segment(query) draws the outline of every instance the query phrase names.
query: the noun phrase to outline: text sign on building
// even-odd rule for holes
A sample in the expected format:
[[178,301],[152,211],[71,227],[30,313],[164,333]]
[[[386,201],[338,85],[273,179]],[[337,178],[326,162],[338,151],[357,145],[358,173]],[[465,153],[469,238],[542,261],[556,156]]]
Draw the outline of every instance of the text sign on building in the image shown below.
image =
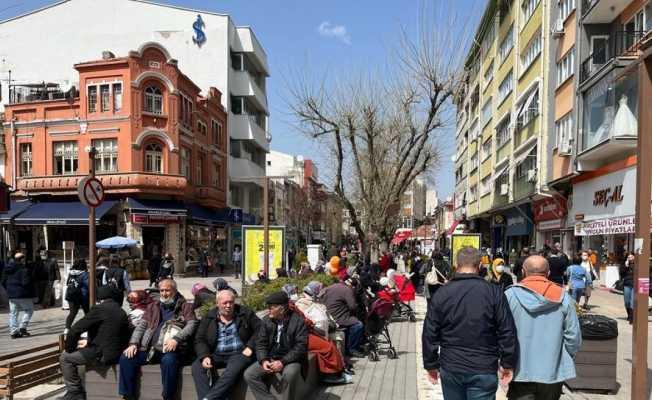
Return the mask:
[[558,196],[554,196],[556,197],[540,200],[533,202],[533,219],[537,222],[541,221],[556,220],[563,218],[566,215],[567,207],[565,198]]
[[601,206],[608,207],[609,203],[613,203],[622,202],[624,198],[623,193],[623,184],[619,185],[615,185],[614,188],[610,187],[594,192],[593,206]]
[[584,215],[584,221],[606,220],[607,219],[627,217],[635,214],[635,196],[629,196],[622,193],[627,192],[633,193],[636,189],[636,169],[632,167],[614,172],[592,179],[573,184],[573,196],[571,216],[573,218],[580,214]]
[[634,233],[635,229],[635,216],[627,216],[625,217],[618,217],[588,222],[584,222],[576,223],[575,228],[575,236],[581,236],[605,235],[614,234],[619,234]]

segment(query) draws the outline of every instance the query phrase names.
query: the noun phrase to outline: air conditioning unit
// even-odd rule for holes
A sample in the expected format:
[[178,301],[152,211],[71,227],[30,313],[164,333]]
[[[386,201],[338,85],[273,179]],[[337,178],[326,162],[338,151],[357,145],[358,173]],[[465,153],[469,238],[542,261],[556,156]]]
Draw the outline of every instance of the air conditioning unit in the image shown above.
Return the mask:
[[509,188],[508,184],[501,184],[500,189],[500,195],[506,196],[507,194],[508,196]]
[[536,171],[535,169],[531,169],[527,171],[527,181],[530,182],[536,182],[537,177],[536,175]]
[[553,25],[552,30],[552,36],[555,37],[560,37],[564,35],[564,21],[560,18],[558,18]]
[[572,144],[571,140],[567,139],[562,142],[559,147],[559,152],[558,150],[559,155],[572,155]]

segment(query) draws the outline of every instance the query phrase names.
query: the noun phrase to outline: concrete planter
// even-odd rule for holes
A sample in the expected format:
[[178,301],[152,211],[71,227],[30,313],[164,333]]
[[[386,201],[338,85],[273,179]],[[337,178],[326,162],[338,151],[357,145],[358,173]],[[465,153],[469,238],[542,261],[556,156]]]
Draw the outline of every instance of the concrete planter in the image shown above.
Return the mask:
[[582,346],[575,359],[577,374],[577,378],[566,381],[567,386],[572,390],[591,390],[614,391],[617,389],[617,338],[603,341],[591,340],[583,340]]

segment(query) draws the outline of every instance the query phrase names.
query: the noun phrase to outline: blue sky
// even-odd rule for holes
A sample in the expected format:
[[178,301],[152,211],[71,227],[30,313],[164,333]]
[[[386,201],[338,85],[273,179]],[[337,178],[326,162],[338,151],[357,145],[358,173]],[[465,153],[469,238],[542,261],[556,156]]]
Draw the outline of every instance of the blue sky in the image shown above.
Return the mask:
[[[385,63],[388,48],[396,44],[402,28],[412,37],[416,37],[418,14],[424,10],[423,2],[443,4],[474,27],[486,0],[331,0],[327,1],[309,0],[159,0],[158,2],[231,14],[236,24],[252,26],[267,52],[271,73],[268,83],[268,93],[270,109],[270,130],[273,137],[271,148],[283,152],[303,155],[316,161],[322,174],[329,167],[328,160],[312,142],[293,129],[284,97],[284,79],[294,71],[309,66],[318,71],[313,75],[320,78],[325,72],[330,79],[346,78],[353,71],[357,73],[377,68]],[[447,137],[445,161],[436,176],[435,186],[441,199],[452,194],[454,183],[453,167],[450,157],[454,150],[454,135],[452,131]],[[0,5],[0,21],[55,2],[56,0],[1,0]]]

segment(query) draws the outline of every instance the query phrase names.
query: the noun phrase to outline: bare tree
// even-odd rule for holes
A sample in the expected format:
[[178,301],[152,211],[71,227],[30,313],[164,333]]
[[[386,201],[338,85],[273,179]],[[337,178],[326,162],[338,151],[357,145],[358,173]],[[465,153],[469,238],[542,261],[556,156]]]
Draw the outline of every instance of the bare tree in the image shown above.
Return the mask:
[[365,254],[390,241],[395,229],[403,195],[418,176],[431,173],[439,167],[443,156],[441,136],[450,131],[446,128],[452,120],[452,98],[461,86],[462,76],[458,68],[464,40],[450,17],[444,23],[422,24],[433,28],[420,30],[417,41],[410,40],[405,33],[389,64],[389,71],[382,73],[370,73],[364,78],[354,77],[338,84],[328,85],[323,81],[317,83],[294,77],[289,87],[289,103],[298,129],[316,140],[332,154],[333,163],[327,167],[334,169],[333,190],[351,216],[351,223],[363,245]]

